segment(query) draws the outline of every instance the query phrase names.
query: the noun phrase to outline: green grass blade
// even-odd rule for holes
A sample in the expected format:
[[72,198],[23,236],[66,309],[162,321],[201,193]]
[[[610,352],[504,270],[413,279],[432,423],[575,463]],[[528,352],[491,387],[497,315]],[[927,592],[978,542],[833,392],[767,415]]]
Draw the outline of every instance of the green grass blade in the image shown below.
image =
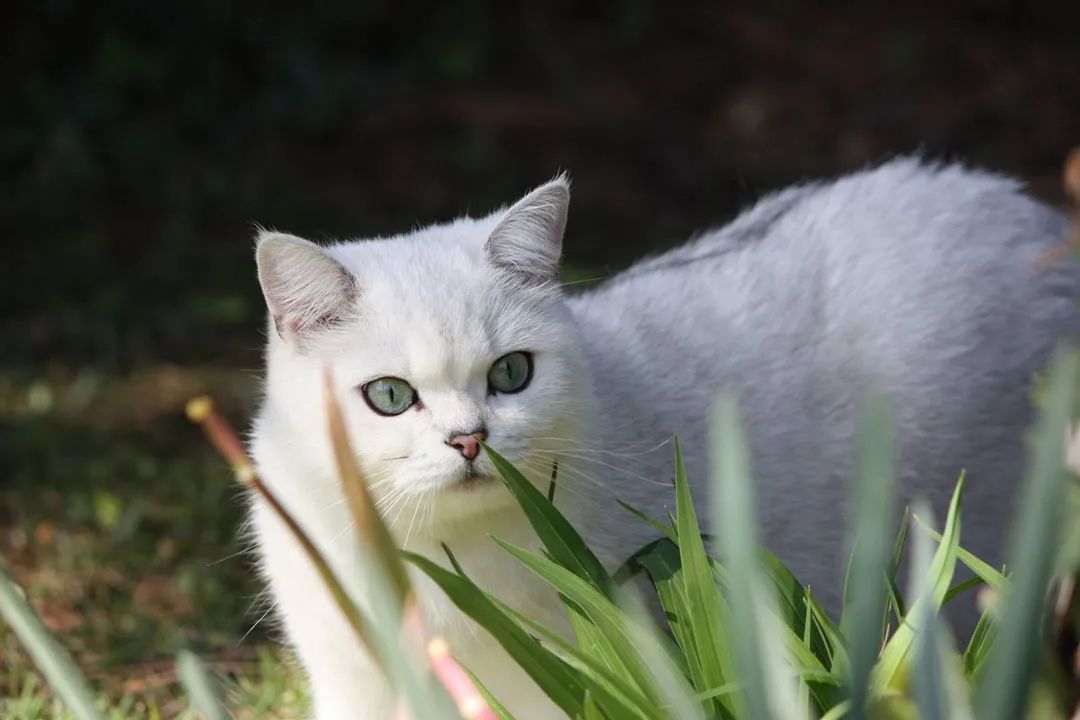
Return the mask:
[[[958,560],[972,571],[980,579],[995,590],[1001,593],[1009,593],[1010,581],[1008,577],[962,547],[957,547],[957,554]],[[928,526],[920,518],[915,518],[916,522],[928,532],[932,538],[940,542],[942,537],[936,530]]]
[[495,537],[495,542],[508,553],[548,583],[573,604],[595,627],[603,641],[605,650],[616,654],[629,679],[643,692],[647,695],[650,705],[643,708],[649,717],[661,716],[658,699],[653,693],[653,686],[650,668],[641,656],[633,639],[627,631],[625,617],[616,605],[587,581],[566,568],[547,558]]
[[[692,637],[703,686],[698,686],[699,691],[724,685],[734,680],[731,665],[732,651],[727,631],[728,609],[717,584],[711,561],[707,555],[701,536],[701,532],[691,497],[680,446],[677,439],[675,443],[676,463],[676,514],[675,518],[686,608],[685,617],[679,619],[686,623]],[[733,714],[734,708],[731,697],[720,697],[717,708]]]
[[690,607],[686,592],[678,546],[665,539],[655,542],[651,551],[640,556],[639,561],[647,573],[657,594],[671,633],[682,652],[686,665],[685,672],[691,680],[694,688],[699,692],[711,687],[699,661],[697,647],[690,620]]
[[[970,688],[961,670],[961,664],[953,648],[950,636],[945,629],[932,604],[922,599],[933,590],[928,585],[933,579],[930,567],[931,540],[925,532],[914,536],[912,576],[917,586],[912,594],[916,599],[914,610],[917,614],[913,668],[913,679],[915,699],[921,720],[971,720],[972,714],[969,697]],[[920,517],[929,517],[929,510],[923,506],[918,513]]]
[[514,716],[509,712],[476,676],[470,669],[462,665],[462,668],[469,677],[488,706],[494,713],[499,720],[515,720]]
[[885,577],[888,605],[885,612],[886,617],[890,610],[898,624],[902,622],[903,618],[907,611],[905,602],[895,577],[887,573]]
[[1075,401],[1080,359],[1074,350],[1056,356],[1048,375],[1043,407],[1034,434],[1028,468],[1007,556],[1013,569],[1012,586],[1006,598],[997,638],[991,651],[979,690],[978,718],[988,720],[1000,720],[1022,716],[1034,675],[1040,661],[1040,620],[1055,558],[1060,544],[1066,475],[1064,468],[1064,439]]
[[876,395],[866,398],[860,407],[858,429],[853,538],[855,543],[851,558],[850,590],[841,623],[841,632],[848,640],[850,648],[851,718],[864,718],[870,674],[879,650],[883,629],[886,588],[882,579],[889,559],[888,529],[892,516],[892,499],[894,479],[894,455],[890,404],[884,396]]
[[13,581],[4,566],[0,563],[0,615],[11,628],[57,695],[78,720],[104,720],[104,715],[98,708],[87,682],[67,651],[48,630]]
[[439,586],[459,609],[491,634],[517,664],[530,676],[555,704],[573,718],[582,712],[584,689],[578,674],[545,648],[513,619],[504,613],[470,580],[454,573],[415,553],[403,552],[402,557],[417,567]]
[[[798,689],[799,695],[799,706],[807,717],[811,716],[810,686],[805,680],[800,680]],[[811,647],[814,635],[814,627],[812,614],[807,604],[803,629],[801,637],[803,643],[807,648]]]
[[609,695],[613,696],[614,704],[620,704],[626,708],[640,708],[649,705],[649,701],[639,690],[613,674],[609,668],[585,649],[574,645],[559,633],[507,606],[496,598],[491,597],[492,601],[506,614],[515,620],[527,631],[542,641],[543,645],[564,662],[581,674],[582,682],[592,688],[598,686]]
[[976,680],[980,677],[986,659],[992,647],[997,634],[997,628],[992,616],[992,610],[988,609],[982,613],[978,621],[963,655],[964,670],[969,679]]
[[[717,528],[731,581],[727,590],[731,609],[731,632],[738,673],[734,680],[742,684],[746,707],[751,718],[799,718],[799,702],[782,674],[783,642],[780,635],[780,624],[770,610],[771,598],[766,594],[758,560],[757,510],[750,477],[749,456],[735,401],[723,396],[715,404],[710,425],[710,471],[712,524]],[[817,660],[795,635],[793,644]]]
[[[913,594],[916,599],[913,613],[917,614],[914,642],[913,674],[915,698],[921,720],[946,720],[947,707],[942,666],[938,643],[940,630],[932,604],[923,599],[929,591],[930,575],[930,554],[929,541],[925,534],[921,533],[914,537],[912,576],[917,587]],[[929,509],[923,505],[917,514],[921,517],[929,517]]]
[[895,581],[901,569],[901,565],[911,517],[910,508],[905,507],[903,515],[901,519],[894,545],[889,566],[890,575]]
[[926,591],[910,607],[904,621],[888,641],[872,674],[871,683],[874,693],[881,693],[890,688],[898,688],[903,684],[905,668],[913,650],[917,620],[925,610],[918,605],[929,605],[930,612],[938,612],[950,585],[957,563],[961,522],[960,504],[964,483],[963,474],[957,483],[950,505],[942,537],[928,567],[924,584]]
[[906,605],[903,595],[899,588],[898,580],[902,565],[903,554],[907,538],[911,515],[910,508],[905,507],[895,541],[887,575],[887,586],[891,608],[894,614],[895,620],[899,623],[907,612]]
[[674,540],[662,537],[658,539],[651,541],[634,552],[620,565],[612,575],[613,580],[616,585],[620,586],[624,585],[646,568],[641,561],[643,557],[652,553],[661,543],[666,542],[674,546]]
[[640,601],[628,592],[623,592],[618,596],[629,635],[646,663],[651,669],[654,688],[669,716],[678,720],[704,720],[704,714],[699,701],[694,698],[692,689],[686,680],[685,668],[676,661],[683,659],[673,653],[668,638],[660,634]]
[[673,541],[677,541],[675,530],[672,525],[661,521],[648,515],[639,509],[616,498],[616,502],[626,510],[639,519],[647,523],[659,532],[663,537],[667,537]]
[[852,704],[850,700],[846,700],[832,707],[830,710],[821,716],[820,720],[838,720],[849,716]]
[[204,664],[194,653],[184,650],[178,654],[176,663],[179,679],[190,697],[191,707],[203,720],[226,720],[228,715],[219,697],[214,679]]
[[[838,652],[846,658],[846,649],[840,639],[839,632],[816,603],[807,587],[802,585],[786,566],[772,553],[762,548],[759,552],[760,566],[766,577],[770,580],[779,600],[776,609],[779,615],[793,632],[801,634],[807,625],[811,626],[810,640],[803,645],[811,650],[824,668],[832,668],[834,655]],[[825,624],[817,623],[814,618],[815,608],[820,612]]]
[[506,485],[522,508],[527,518],[550,556],[559,564],[569,569],[580,577],[587,580],[602,592],[610,596],[612,581],[604,567],[579,534],[546,496],[535,487],[508,461],[487,445],[481,444]]
[[[409,707],[412,717],[451,720],[456,720],[460,714],[444,686],[438,682],[427,664],[416,662],[402,641],[404,622],[402,599],[398,587],[382,566],[368,563],[367,570],[367,587],[371,603],[372,631],[371,636],[383,662],[383,669]],[[420,611],[415,599],[409,599],[409,605],[418,615]],[[419,633],[423,628],[413,626],[413,633]]]
[[986,584],[982,578],[975,576],[960,582],[952,586],[946,593],[943,599],[943,605],[972,588]]

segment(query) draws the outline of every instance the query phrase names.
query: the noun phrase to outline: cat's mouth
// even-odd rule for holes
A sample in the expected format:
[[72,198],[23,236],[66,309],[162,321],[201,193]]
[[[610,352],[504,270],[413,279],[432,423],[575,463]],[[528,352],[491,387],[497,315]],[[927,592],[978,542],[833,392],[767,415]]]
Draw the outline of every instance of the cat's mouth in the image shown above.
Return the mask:
[[474,464],[468,463],[455,477],[448,489],[467,491],[483,486],[489,485],[495,479],[494,475],[481,472]]

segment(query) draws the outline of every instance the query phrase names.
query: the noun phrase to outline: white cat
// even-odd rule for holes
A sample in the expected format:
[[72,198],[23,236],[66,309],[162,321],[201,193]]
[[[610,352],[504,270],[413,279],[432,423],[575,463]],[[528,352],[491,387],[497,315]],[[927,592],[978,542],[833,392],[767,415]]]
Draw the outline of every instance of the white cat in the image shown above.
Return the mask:
[[[364,598],[358,549],[331,460],[322,401],[321,368],[329,362],[359,459],[401,545],[442,562],[445,541],[475,580],[544,623],[565,622],[555,596],[493,544],[488,534],[535,547],[532,533],[476,443],[482,437],[544,488],[554,460],[560,463],[556,502],[608,562],[616,562],[653,537],[648,526],[628,516],[614,501],[618,497],[660,516],[673,501],[671,436],[681,437],[691,478],[700,490],[705,469],[705,421],[713,396],[724,388],[738,395],[751,442],[766,541],[827,604],[836,607],[842,565],[855,398],[869,387],[893,396],[905,497],[925,496],[942,508],[961,468],[968,468],[964,545],[994,562],[1021,464],[1031,375],[1042,368],[1058,336],[1076,331],[1077,272],[1073,262],[1043,263],[1046,251],[1065,237],[1064,217],[1022,195],[1016,182],[989,174],[905,159],[828,183],[804,185],[767,197],[729,225],[662,256],[645,261],[589,292],[568,297],[557,281],[570,184],[561,175],[506,209],[397,236],[320,247],[292,235],[262,231],[257,245],[259,276],[271,316],[265,401],[254,426],[253,453],[262,476],[300,520],[357,598]],[[251,505],[262,562],[281,620],[311,679],[318,720],[391,717],[394,704],[385,681],[374,671],[300,551],[261,501]],[[447,636],[455,652],[521,720],[561,716],[519,669],[428,582],[417,576],[421,600],[432,629]]]

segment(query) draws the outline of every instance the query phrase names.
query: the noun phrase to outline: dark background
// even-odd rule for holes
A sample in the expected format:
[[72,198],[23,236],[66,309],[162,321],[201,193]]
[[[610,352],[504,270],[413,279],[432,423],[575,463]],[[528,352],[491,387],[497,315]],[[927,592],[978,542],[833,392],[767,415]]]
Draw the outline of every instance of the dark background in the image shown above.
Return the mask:
[[[46,0],[1,5],[0,221],[0,553],[85,663],[108,669],[166,654],[185,644],[228,655],[249,623],[255,585],[243,559],[207,565],[244,547],[235,537],[240,505],[226,472],[180,415],[186,397],[211,391],[238,425],[250,409],[264,316],[252,263],[253,221],[317,239],[393,232],[502,204],[565,168],[574,175],[574,197],[566,244],[568,276],[596,278],[726,219],[762,193],[800,179],[846,172],[903,152],[962,160],[1020,176],[1040,196],[1059,203],[1060,166],[1067,150],[1080,141],[1080,3],[989,0],[961,5],[866,2],[619,2],[322,3],[301,9],[237,2],[139,3]],[[0,668],[0,693],[17,681]]]

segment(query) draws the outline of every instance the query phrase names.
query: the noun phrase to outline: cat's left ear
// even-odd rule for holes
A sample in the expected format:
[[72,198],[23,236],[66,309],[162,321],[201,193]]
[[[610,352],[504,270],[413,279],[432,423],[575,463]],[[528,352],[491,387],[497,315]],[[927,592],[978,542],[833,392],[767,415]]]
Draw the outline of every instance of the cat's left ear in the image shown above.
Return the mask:
[[485,252],[490,262],[498,268],[506,271],[529,285],[538,285],[557,281],[563,237],[567,219],[570,190],[570,178],[564,173],[535,189],[509,208],[485,244]]

